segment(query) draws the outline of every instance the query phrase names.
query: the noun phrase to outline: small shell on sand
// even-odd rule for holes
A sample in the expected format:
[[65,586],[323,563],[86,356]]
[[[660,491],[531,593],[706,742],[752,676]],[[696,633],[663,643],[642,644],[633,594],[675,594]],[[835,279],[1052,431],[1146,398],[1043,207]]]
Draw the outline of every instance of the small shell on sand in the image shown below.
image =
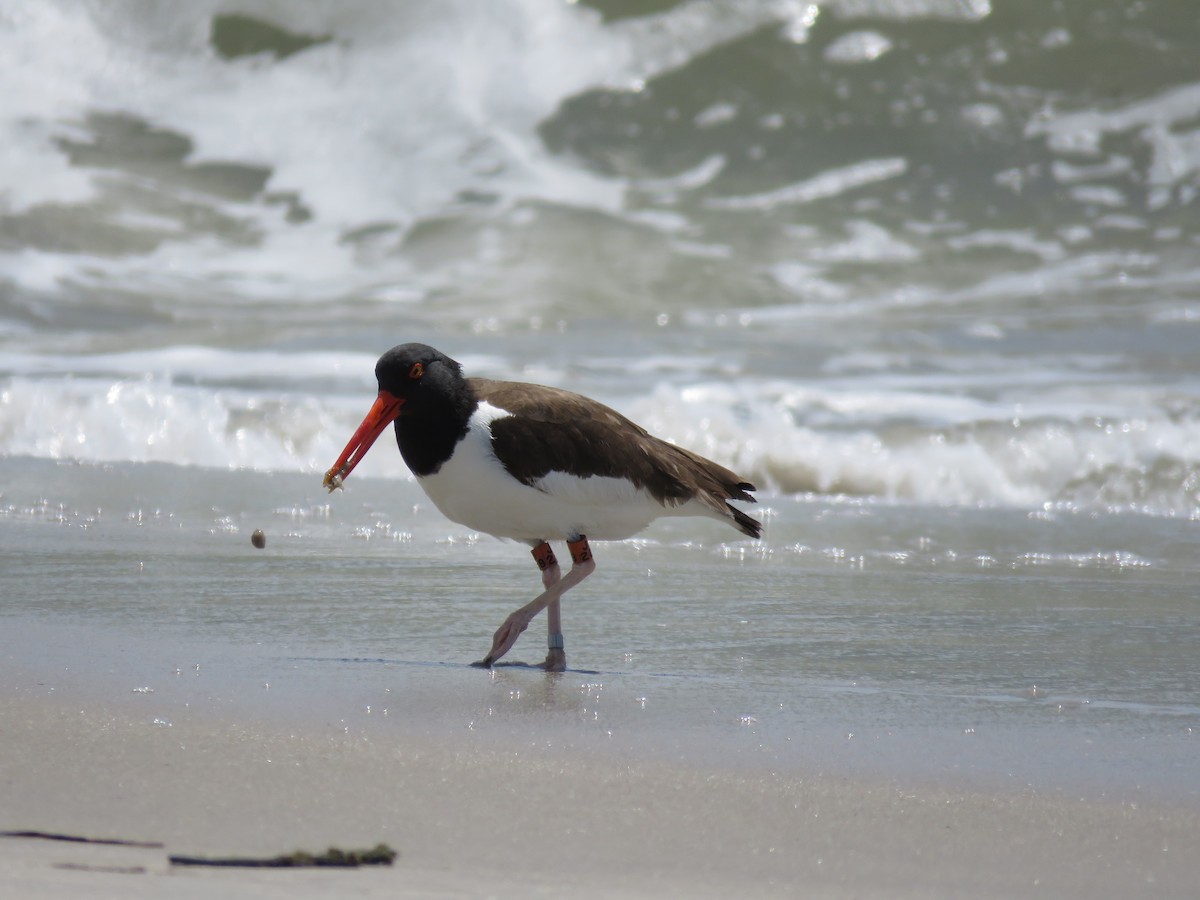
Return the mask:
[[260,529],[256,529],[251,536],[251,543],[255,548],[262,549],[266,547],[266,537],[264,532]]

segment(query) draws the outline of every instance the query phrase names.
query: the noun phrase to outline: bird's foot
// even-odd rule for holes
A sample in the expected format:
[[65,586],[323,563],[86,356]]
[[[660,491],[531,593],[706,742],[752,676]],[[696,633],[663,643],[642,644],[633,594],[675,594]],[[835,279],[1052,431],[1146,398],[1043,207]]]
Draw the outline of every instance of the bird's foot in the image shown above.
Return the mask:
[[560,648],[558,649],[549,649],[545,660],[540,667],[549,672],[562,672],[566,670],[566,658],[565,651]]
[[523,611],[519,610],[510,615],[495,633],[491,650],[480,663],[484,667],[490,668],[496,661],[503,657],[514,644],[520,635],[527,629],[530,617],[523,615]]

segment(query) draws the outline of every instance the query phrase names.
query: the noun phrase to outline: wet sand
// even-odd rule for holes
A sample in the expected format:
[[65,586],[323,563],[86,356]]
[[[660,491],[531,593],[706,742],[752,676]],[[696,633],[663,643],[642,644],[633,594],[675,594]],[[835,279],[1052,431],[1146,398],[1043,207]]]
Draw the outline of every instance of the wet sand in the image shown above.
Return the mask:
[[[162,849],[97,846],[11,838],[0,839],[0,894],[22,898],[131,897],[312,897],[332,895],[437,897],[650,896],[962,897],[1065,897],[1194,896],[1200,867],[1194,848],[1200,817],[1192,810],[1101,803],[1029,793],[990,794],[868,783],[836,777],[738,773],[690,765],[597,758],[569,751],[390,736],[385,740],[364,732],[243,724],[208,712],[176,716],[170,726],[153,726],[132,700],[105,703],[11,683],[0,701],[4,753],[0,756],[0,827],[164,843]],[[275,855],[299,849],[366,848],[384,841],[401,854],[392,868],[351,870],[171,870],[167,854]]]

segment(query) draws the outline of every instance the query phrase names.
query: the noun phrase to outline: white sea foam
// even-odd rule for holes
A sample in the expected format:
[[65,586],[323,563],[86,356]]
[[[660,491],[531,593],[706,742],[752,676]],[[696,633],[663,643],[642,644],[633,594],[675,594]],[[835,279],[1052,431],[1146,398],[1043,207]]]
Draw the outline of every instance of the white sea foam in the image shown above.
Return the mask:
[[[306,396],[281,396],[234,389],[210,390],[175,385],[163,379],[150,376],[125,380],[78,378],[62,381],[10,379],[0,387],[0,438],[8,454],[99,462],[124,460],[229,469],[246,468],[264,471],[321,472],[330,465],[369,404],[322,402]],[[360,471],[401,478],[407,473],[397,454],[376,452]]]
[[[339,234],[375,222],[406,229],[420,219],[442,213],[465,191],[614,212],[621,208],[626,185],[550,155],[537,135],[537,126],[568,97],[593,88],[631,88],[722,42],[789,15],[785,3],[755,2],[728,9],[722,4],[691,4],[605,26],[595,12],[582,6],[537,0],[441,4],[437,14],[404,3],[286,4],[247,0],[236,11],[280,23],[299,33],[333,37],[291,57],[222,59],[210,47],[210,22],[231,5],[211,0],[164,9],[83,6],[51,0],[38,4],[0,3],[0,70],[7,86],[0,131],[18,139],[5,141],[0,169],[0,195],[11,212],[52,203],[81,203],[97,195],[97,173],[69,165],[57,140],[91,141],[88,117],[107,109],[180,134],[193,146],[184,164],[230,161],[267,167],[269,191],[300,197],[312,219],[282,227],[282,207],[199,198],[259,229],[266,239],[243,252],[221,245],[206,263],[203,246],[180,247],[124,265],[144,271],[234,272],[261,291],[281,281],[302,297],[318,293],[302,285],[355,277],[354,249],[339,244]],[[169,217],[158,222],[168,236],[180,226]],[[402,273],[393,266],[375,274],[393,278]]]
[[366,354],[313,352],[288,354],[266,351],[247,353],[221,348],[179,345],[158,350],[144,349],[118,353],[80,355],[71,357],[0,352],[0,370],[36,375],[102,376],[109,375],[125,378],[154,377],[218,384],[233,380],[282,381],[291,383],[300,375],[307,378],[338,378],[372,385],[375,356]]
[[706,384],[677,391],[661,387],[652,400],[634,403],[634,412],[657,433],[730,464],[741,473],[781,491],[866,495],[923,503],[1031,507],[1057,503],[1091,509],[1129,509],[1167,515],[1193,515],[1200,510],[1200,481],[1195,474],[1200,458],[1200,416],[1176,417],[1161,411],[1147,415],[1150,391],[1101,398],[1093,391],[1065,391],[1030,404],[994,403],[935,394],[829,386],[800,389],[789,383],[749,385]]
[[907,160],[899,156],[864,160],[818,173],[810,178],[759,194],[710,198],[704,203],[710,209],[749,211],[767,211],[783,205],[801,204],[838,195],[862,186],[894,178],[903,174],[908,168]]
[[[695,381],[706,360],[651,356],[629,370],[636,378],[668,376],[682,384],[662,383],[649,395],[609,400],[655,433],[716,459],[774,490],[875,496],[924,503],[1033,507],[1060,504],[1185,516],[1200,512],[1200,403],[1154,386],[1064,382],[1032,372],[993,399],[947,394],[943,377],[898,378],[886,373],[805,383],[740,377],[735,381]],[[373,357],[361,354],[246,354],[179,346],[156,353],[139,351],[58,362],[38,357],[0,356],[0,367],[27,372],[0,382],[0,443],[7,453],[59,459],[156,461],[207,467],[319,472],[331,463],[367,408],[373,388]],[[500,359],[465,355],[468,370],[556,381],[563,375],[550,370],[508,371]],[[362,470],[389,477],[408,477],[389,441],[383,441]],[[601,373],[607,366],[597,359],[588,366]],[[615,359],[606,368],[614,373],[623,367]],[[980,372],[980,385],[996,382]]]
[[824,56],[827,61],[837,64],[859,64],[871,62],[888,52],[892,47],[892,41],[883,34],[873,31],[856,31],[844,34],[831,43],[824,52]]

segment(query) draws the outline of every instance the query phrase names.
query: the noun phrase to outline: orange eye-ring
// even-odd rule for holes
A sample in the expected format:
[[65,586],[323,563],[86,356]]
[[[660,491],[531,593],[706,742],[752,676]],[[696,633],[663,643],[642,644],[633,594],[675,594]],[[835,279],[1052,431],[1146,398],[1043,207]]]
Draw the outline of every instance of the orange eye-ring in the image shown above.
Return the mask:
[[420,362],[415,362],[411,367],[408,376],[410,379],[415,380],[421,378],[424,373],[424,365]]

